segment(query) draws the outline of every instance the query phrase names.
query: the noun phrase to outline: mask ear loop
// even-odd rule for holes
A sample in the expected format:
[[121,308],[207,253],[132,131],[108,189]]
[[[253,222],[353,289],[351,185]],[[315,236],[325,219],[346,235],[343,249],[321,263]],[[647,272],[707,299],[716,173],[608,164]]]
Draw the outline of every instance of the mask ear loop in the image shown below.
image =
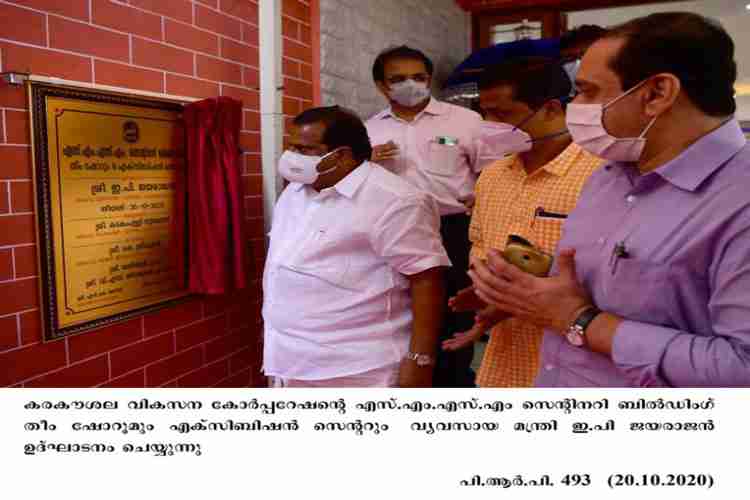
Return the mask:
[[[538,142],[569,134],[569,132],[566,128],[565,130],[558,132],[550,134],[537,138],[532,138],[526,141],[531,143]],[[514,127],[514,130],[530,120],[541,108],[541,107],[535,111],[530,116],[525,119],[516,127]],[[549,100],[558,100],[562,103],[573,100],[570,96],[567,96],[559,98]]]

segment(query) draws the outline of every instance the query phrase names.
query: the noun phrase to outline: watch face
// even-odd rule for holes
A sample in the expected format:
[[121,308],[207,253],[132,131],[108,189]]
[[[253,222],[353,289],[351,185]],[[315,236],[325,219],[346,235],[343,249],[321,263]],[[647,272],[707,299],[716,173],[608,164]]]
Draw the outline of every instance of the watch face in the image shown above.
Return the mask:
[[581,347],[584,343],[584,339],[583,335],[572,329],[566,333],[566,338],[569,343],[577,347]]

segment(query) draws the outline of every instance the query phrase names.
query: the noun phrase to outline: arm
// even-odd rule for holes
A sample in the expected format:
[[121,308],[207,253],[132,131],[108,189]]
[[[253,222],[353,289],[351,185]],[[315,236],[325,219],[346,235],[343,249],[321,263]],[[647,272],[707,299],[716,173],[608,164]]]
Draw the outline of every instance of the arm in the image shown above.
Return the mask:
[[[750,255],[746,254],[750,243],[750,228],[743,238],[732,238],[733,244],[724,248],[720,260],[711,274],[708,306],[713,330],[712,335],[703,335],[658,325],[628,320],[605,311],[592,322],[586,332],[588,348],[609,358],[634,386],[667,385],[677,387],[723,387],[750,386]],[[558,259],[560,274],[549,278],[537,278],[517,271],[494,252],[490,253],[489,262],[472,272],[480,297],[503,310],[560,334],[564,333],[581,309],[592,302],[575,278],[574,251],[563,250]]]
[[[441,242],[439,231],[440,220],[435,202],[422,193],[392,204],[374,225],[372,244],[375,251],[387,261],[394,270],[406,276],[411,286],[413,326],[410,348],[413,352],[428,354],[434,358],[445,305],[445,293],[442,268],[451,265]],[[433,366],[417,367],[416,361],[404,360],[401,367],[399,382],[401,386],[431,386]]]
[[[445,288],[442,267],[437,267],[409,276],[411,288],[413,319],[413,326],[410,347],[411,352],[427,354],[435,359],[438,336],[442,327],[445,298]],[[433,365],[419,367],[415,361],[409,360],[403,360],[399,375],[399,387],[432,387],[432,381]]]

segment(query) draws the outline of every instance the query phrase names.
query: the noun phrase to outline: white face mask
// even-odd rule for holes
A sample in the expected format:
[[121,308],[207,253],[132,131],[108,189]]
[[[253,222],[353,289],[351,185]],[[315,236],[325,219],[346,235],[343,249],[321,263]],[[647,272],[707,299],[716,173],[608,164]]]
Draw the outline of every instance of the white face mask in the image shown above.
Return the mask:
[[481,125],[479,144],[479,155],[482,160],[487,160],[500,159],[510,155],[529,151],[533,145],[533,140],[529,134],[518,128],[506,123],[487,121],[483,121]]
[[604,126],[603,117],[604,110],[611,106],[641,86],[645,80],[606,104],[578,104],[572,103],[568,105],[566,120],[568,128],[574,142],[587,151],[601,158],[613,161],[628,162],[635,162],[640,159],[646,144],[645,136],[655,122],[658,117],[654,117],[638,137],[624,138],[618,138],[611,135]]
[[387,95],[394,101],[403,106],[408,107],[415,107],[421,103],[430,96],[430,91],[426,82],[418,82],[414,80],[408,79],[402,82],[391,84]]
[[308,156],[287,150],[281,156],[278,163],[278,168],[279,172],[286,180],[303,184],[312,184],[316,182],[320,175],[327,174],[337,169],[338,165],[319,172],[317,168],[321,161],[328,156],[336,152],[337,150],[332,151],[323,156]]

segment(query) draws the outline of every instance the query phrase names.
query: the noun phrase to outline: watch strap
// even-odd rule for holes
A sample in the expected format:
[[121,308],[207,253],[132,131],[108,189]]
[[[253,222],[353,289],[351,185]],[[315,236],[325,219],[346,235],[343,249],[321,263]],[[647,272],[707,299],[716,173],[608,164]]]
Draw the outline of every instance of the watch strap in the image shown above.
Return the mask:
[[578,326],[583,333],[586,329],[597,315],[603,312],[595,306],[592,305],[580,313],[577,317],[573,323],[573,326]]

